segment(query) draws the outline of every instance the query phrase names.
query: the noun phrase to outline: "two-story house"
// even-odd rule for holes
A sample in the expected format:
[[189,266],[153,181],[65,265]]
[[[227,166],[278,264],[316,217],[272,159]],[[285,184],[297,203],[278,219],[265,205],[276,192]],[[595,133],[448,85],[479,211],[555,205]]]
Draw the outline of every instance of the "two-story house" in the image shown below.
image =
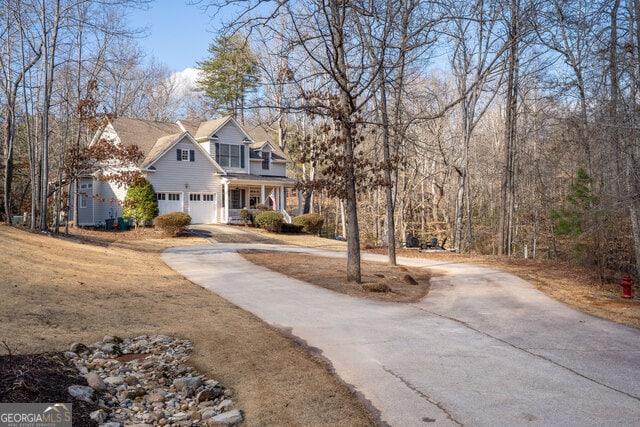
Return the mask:
[[[282,212],[286,219],[291,221],[286,212],[286,192],[294,187],[295,181],[287,177],[287,157],[277,145],[268,140],[264,132],[247,132],[232,116],[204,122],[181,120],[174,123],[157,122],[124,118],[113,119],[97,132],[91,143],[95,144],[104,139],[126,146],[137,145],[145,156],[137,166],[155,188],[160,214],[178,211],[188,213],[192,218],[192,223],[227,223],[239,218],[239,211],[243,208],[252,208],[261,203],[269,204],[275,210]],[[103,223],[108,219],[122,216],[122,202],[126,196],[127,188],[121,188],[110,182],[97,179],[99,171],[82,178],[79,183],[78,225],[85,226]]]

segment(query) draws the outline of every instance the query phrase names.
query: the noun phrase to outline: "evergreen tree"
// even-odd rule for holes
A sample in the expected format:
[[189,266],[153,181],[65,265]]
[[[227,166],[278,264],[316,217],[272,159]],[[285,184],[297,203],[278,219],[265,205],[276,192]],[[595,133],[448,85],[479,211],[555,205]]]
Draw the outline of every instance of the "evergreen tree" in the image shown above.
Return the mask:
[[575,180],[571,183],[569,196],[567,197],[568,207],[552,210],[551,217],[556,226],[556,233],[559,235],[578,236],[585,232],[589,227],[589,221],[596,212],[592,207],[597,203],[597,199],[594,195],[591,188],[592,181],[584,168],[578,168]]
[[123,216],[134,218],[136,224],[136,228],[140,224],[153,220],[159,213],[156,194],[153,187],[149,181],[145,179],[129,187],[126,196],[123,211]]
[[228,114],[244,123],[244,110],[247,95],[255,89],[259,80],[259,74],[258,59],[250,47],[247,39],[238,33],[233,35],[218,37],[208,50],[211,55],[207,60],[198,63],[198,68],[202,73],[202,77],[197,82],[198,86],[212,102],[212,107],[218,114]]

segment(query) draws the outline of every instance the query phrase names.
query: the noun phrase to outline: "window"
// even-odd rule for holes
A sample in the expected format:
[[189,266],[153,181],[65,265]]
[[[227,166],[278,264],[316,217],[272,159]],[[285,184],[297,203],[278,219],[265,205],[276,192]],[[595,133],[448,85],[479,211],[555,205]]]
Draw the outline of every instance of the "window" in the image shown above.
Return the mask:
[[163,201],[167,200],[172,201],[180,201],[180,193],[156,193],[157,200],[159,201]]
[[195,160],[195,150],[177,149],[176,151],[177,157],[177,161],[187,161],[194,162]]
[[87,200],[92,190],[92,183],[83,183],[85,184],[80,184],[80,189],[79,193],[80,199],[80,208],[86,208],[87,206]]
[[270,166],[270,159],[271,155],[270,151],[262,151],[262,169],[265,170],[269,170]]
[[190,194],[190,201],[214,201],[214,194],[192,194],[194,193]]
[[234,189],[229,192],[230,203],[230,209],[242,209],[244,204],[244,200],[245,190],[238,189]]
[[244,146],[236,145],[216,143],[217,150],[216,155],[216,161],[223,167],[240,168],[244,168]]

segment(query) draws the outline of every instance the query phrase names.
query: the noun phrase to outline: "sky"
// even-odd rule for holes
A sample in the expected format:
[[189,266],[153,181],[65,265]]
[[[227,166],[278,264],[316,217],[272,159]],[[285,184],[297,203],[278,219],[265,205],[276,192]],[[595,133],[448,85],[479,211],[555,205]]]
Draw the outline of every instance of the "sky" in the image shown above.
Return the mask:
[[147,28],[147,37],[138,39],[138,43],[147,54],[149,60],[152,56],[168,67],[170,71],[179,73],[189,68],[195,68],[196,62],[206,59],[208,55],[207,49],[215,37],[213,33],[215,22],[201,7],[188,4],[186,0],[155,0],[146,11],[135,9],[129,11],[128,18],[131,28]]

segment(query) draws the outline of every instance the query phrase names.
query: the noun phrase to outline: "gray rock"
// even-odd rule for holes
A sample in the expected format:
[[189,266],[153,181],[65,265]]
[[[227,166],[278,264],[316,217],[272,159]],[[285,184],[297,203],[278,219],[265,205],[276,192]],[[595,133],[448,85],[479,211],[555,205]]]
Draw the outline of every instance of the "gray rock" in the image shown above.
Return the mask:
[[206,389],[199,392],[196,397],[196,403],[200,403],[206,401],[210,401],[215,399],[223,395],[223,391],[221,389],[217,388],[215,389]]
[[124,384],[124,378],[120,376],[110,376],[104,379],[104,383],[115,386]]
[[94,403],[94,391],[91,387],[78,385],[69,386],[67,390],[70,395],[75,398],[81,400],[91,403]]
[[170,421],[177,422],[188,420],[190,417],[190,413],[188,412],[179,412],[175,414],[170,418]]
[[200,413],[201,417],[202,420],[206,420],[211,418],[219,414],[219,411],[216,410],[212,407],[208,407],[197,411]]
[[162,412],[159,412],[155,411],[157,412],[148,412],[144,414],[142,418],[145,423],[157,423],[161,418],[165,418]]
[[235,409],[237,410],[233,410],[219,414],[207,420],[207,425],[233,425],[241,423],[243,420],[243,415],[241,410]]
[[121,354],[121,350],[119,345],[115,343],[108,343],[106,344],[105,344],[100,347],[101,351],[102,351],[107,354],[111,354],[115,355],[117,354]]
[[125,382],[130,386],[134,386],[139,384],[139,379],[136,377],[132,375],[130,375],[124,378]]
[[88,385],[94,390],[98,392],[102,392],[106,390],[107,388],[106,384],[98,374],[94,372],[90,372],[92,373],[87,373],[84,377],[87,381]]
[[77,357],[78,357],[77,353],[70,351],[66,351],[68,352],[64,352],[64,357],[71,360]]
[[216,407],[216,409],[220,411],[227,411],[232,405],[233,407],[233,401],[230,399],[223,399]]
[[181,377],[183,378],[178,378],[174,380],[173,385],[178,391],[182,391],[186,388],[190,388],[194,390],[201,386],[202,382],[200,377]]
[[[70,388],[77,397],[90,402],[99,397],[99,407],[106,416],[95,414],[96,422],[108,427],[126,425],[170,425],[178,427],[196,425],[208,425],[210,420],[233,406],[232,400],[225,397],[231,393],[214,380],[207,379],[186,363],[192,347],[190,341],[157,335],[122,340],[116,337],[108,336],[80,353],[67,352],[70,359],[93,387],[87,387],[77,386]],[[242,413],[230,412],[210,425],[232,425],[242,418]],[[144,354],[144,359],[137,357],[115,359],[115,354],[129,354],[134,353]],[[78,343],[74,349],[84,349]]]
[[99,427],[123,427],[122,423],[113,421],[109,422],[101,424],[100,425]]
[[210,388],[213,388],[219,386],[220,383],[219,382],[215,380],[210,379],[205,381],[205,385]]
[[87,346],[82,343],[78,342],[73,342],[70,347],[70,351],[77,354],[80,354],[88,350]]
[[153,392],[155,393],[150,393],[147,398],[148,401],[153,403],[158,402],[164,402],[165,400],[165,395],[161,393],[159,393]]
[[98,423],[103,423],[107,418],[107,414],[105,411],[101,410],[97,410],[90,413],[90,418]]

